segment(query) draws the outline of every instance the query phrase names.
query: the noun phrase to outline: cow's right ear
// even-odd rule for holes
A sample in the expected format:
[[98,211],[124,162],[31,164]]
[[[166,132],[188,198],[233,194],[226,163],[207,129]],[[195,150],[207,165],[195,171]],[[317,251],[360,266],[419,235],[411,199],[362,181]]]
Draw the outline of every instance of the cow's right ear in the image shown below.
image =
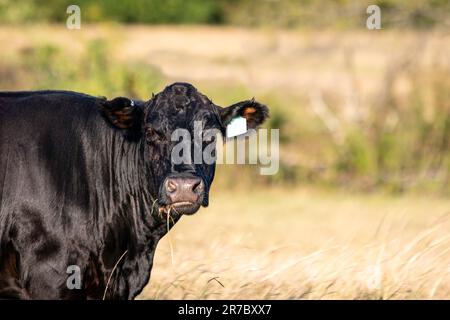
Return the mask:
[[141,134],[141,129],[144,113],[142,109],[131,99],[124,97],[118,97],[111,100],[103,100],[99,108],[102,115],[110,125],[118,129],[123,130],[126,136],[135,139],[139,138]]
[[142,122],[143,113],[141,109],[135,105],[134,101],[124,97],[118,97],[111,100],[106,100],[101,104],[100,109],[102,114],[106,120],[108,122],[113,126],[119,129],[131,129],[135,127],[139,127]]

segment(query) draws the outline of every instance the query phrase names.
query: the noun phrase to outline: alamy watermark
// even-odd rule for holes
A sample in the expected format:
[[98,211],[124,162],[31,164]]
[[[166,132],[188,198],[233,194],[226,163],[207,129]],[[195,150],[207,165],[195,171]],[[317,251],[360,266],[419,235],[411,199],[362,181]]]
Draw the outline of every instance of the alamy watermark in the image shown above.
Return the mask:
[[371,15],[367,18],[366,23],[366,25],[367,29],[372,30],[377,30],[381,29],[381,10],[379,6],[377,5],[369,5],[366,10],[366,13]]
[[66,273],[69,274],[68,279],[67,277],[66,284],[67,288],[71,290],[76,289],[81,289],[81,270],[79,266],[75,265],[71,265],[67,267]]
[[189,165],[196,164],[260,164],[260,174],[265,175],[273,175],[277,173],[279,168],[279,129],[249,129],[246,133],[241,135],[236,138],[230,138],[224,143],[220,130],[216,129],[204,129],[203,121],[195,121],[194,125],[193,138],[189,130],[182,128],[174,130],[171,136],[171,141],[176,143],[172,149],[171,154],[171,158],[172,164],[176,165],[185,164]]
[[71,30],[77,29],[81,29],[81,10],[79,6],[77,5],[69,5],[66,10],[66,13],[69,15],[66,21],[66,27]]

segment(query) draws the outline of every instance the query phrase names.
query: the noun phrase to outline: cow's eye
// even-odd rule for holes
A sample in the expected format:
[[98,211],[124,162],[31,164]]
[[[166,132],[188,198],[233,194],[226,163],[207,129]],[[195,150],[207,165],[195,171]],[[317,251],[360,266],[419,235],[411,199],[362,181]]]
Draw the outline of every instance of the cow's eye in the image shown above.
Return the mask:
[[156,130],[153,128],[147,128],[146,133],[146,138],[149,143],[155,144],[159,144],[163,143],[164,137],[164,135],[160,132]]

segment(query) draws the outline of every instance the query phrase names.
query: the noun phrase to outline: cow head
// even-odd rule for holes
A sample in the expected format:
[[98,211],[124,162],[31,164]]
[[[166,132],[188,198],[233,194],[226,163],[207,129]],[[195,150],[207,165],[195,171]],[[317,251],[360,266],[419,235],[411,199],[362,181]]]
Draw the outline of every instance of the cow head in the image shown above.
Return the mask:
[[[160,208],[172,209],[180,214],[193,214],[202,206],[208,206],[210,188],[213,181],[215,169],[215,151],[216,137],[214,133],[225,134],[227,125],[236,117],[244,117],[247,121],[248,129],[256,128],[264,122],[268,116],[268,111],[267,107],[253,100],[242,101],[227,107],[223,108],[216,105],[204,95],[197,91],[192,85],[185,83],[173,83],[148,101],[139,106],[126,98],[118,98],[106,102],[102,109],[103,115],[113,126],[124,131],[128,138],[143,142],[145,146],[144,151],[151,172],[152,196],[157,199]],[[196,150],[204,151],[207,147],[214,159],[196,159]],[[186,152],[186,142],[193,152]]]

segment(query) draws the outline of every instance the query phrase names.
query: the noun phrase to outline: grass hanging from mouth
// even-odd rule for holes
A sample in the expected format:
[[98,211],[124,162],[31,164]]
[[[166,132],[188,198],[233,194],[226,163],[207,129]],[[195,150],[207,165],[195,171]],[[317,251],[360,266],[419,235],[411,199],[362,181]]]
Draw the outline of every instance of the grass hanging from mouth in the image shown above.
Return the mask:
[[[172,220],[172,223],[175,224],[175,222],[172,216],[171,215],[171,211],[174,210],[178,215],[178,213],[175,208],[169,205],[166,205],[168,206],[160,207],[158,211],[157,209],[158,215],[161,219],[162,217],[162,213],[165,212],[166,214],[166,221],[167,235],[169,243],[171,258],[171,263],[173,267],[174,265],[174,251],[173,246],[172,239],[169,233],[170,229],[170,220]],[[152,214],[155,207],[156,202],[157,204],[158,199],[155,199],[152,204]]]
[[172,219],[173,224],[175,223],[171,215],[171,210],[175,210],[175,212],[177,211],[170,206],[167,212],[166,218],[167,217],[166,221],[167,221],[166,225],[167,229],[167,234],[169,243],[171,258],[171,263],[173,268],[174,264],[174,254],[173,245],[171,237],[169,233],[170,229],[170,219]]
[[[154,199],[152,202],[151,210],[151,214],[153,214],[155,211],[156,205],[155,207],[156,203],[157,205],[158,199]],[[159,215],[160,217],[160,214]]]

